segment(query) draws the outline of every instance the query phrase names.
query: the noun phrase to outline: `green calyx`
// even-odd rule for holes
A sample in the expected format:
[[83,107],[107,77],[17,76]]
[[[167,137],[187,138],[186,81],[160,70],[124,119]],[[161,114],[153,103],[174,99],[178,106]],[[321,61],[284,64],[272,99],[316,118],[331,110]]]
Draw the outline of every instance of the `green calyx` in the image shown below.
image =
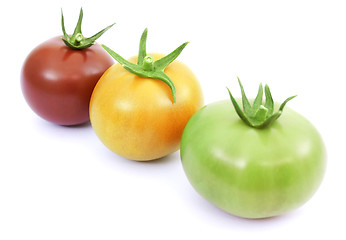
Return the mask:
[[238,81],[241,89],[243,110],[242,111],[240,107],[228,88],[227,89],[229,93],[232,103],[239,117],[248,125],[252,127],[260,129],[265,128],[269,126],[276,120],[280,117],[287,102],[296,97],[296,95],[288,98],[281,104],[278,111],[274,113],[274,102],[268,85],[265,85],[265,102],[263,105],[263,88],[261,83],[259,87],[258,93],[252,105],[250,103],[245,94],[243,87],[238,77]]
[[105,32],[115,24],[116,23],[114,23],[107,27],[102,30],[91,37],[89,38],[85,38],[82,33],[81,28],[82,21],[83,17],[83,11],[81,7],[79,18],[73,34],[70,36],[66,33],[64,23],[64,19],[62,9],[61,12],[62,19],[61,17],[62,29],[64,37],[65,38],[60,37],[68,47],[75,50],[80,50],[85,49],[93,45],[98,38]]
[[189,42],[185,42],[169,54],[162,58],[155,61],[152,56],[148,55],[147,56],[146,47],[147,33],[147,29],[145,29],[141,37],[140,41],[138,57],[137,64],[132,63],[126,60],[118,54],[106,46],[102,45],[103,48],[117,61],[128,71],[140,77],[157,79],[162,81],[168,85],[171,91],[173,99],[173,103],[177,102],[176,101],[176,95],[174,83],[172,81],[169,76],[164,73],[165,68],[179,56],[182,51]]

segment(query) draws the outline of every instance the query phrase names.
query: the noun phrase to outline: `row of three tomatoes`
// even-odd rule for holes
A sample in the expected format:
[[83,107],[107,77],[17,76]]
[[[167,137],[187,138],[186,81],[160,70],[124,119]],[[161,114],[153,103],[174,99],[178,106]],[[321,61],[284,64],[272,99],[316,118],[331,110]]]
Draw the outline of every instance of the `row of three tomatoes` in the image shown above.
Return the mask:
[[[175,60],[185,47],[187,43],[181,45],[168,55],[146,53],[147,29],[141,36],[138,56],[126,60],[109,48],[84,38],[78,25],[72,37],[66,34],[63,27],[64,37],[55,37],[41,44],[32,51],[24,62],[21,77],[22,90],[26,100],[35,113],[48,121],[61,125],[78,125],[90,121],[96,134],[105,145],[117,154],[132,160],[152,160],[160,158],[181,149],[181,159],[188,178],[197,191],[212,203],[230,213],[247,218],[261,218],[279,215],[300,206],[310,198],[320,185],[325,169],[325,154],[324,145],[318,132],[310,122],[298,113],[288,108],[283,112],[286,103],[294,97],[288,98],[280,106],[273,101],[269,87],[260,85],[258,94],[253,101],[247,99],[243,87],[239,81],[242,92],[242,99],[235,99],[229,90],[231,99],[203,106],[203,98],[200,85],[193,73],[185,64]],[[264,90],[266,99],[262,100]],[[114,59],[120,63],[114,65]],[[240,100],[243,108],[239,107]]]

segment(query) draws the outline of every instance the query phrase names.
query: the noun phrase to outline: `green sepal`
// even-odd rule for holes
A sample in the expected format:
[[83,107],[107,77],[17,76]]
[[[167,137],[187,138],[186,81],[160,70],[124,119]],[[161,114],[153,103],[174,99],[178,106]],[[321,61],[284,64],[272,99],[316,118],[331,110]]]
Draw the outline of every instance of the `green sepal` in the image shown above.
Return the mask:
[[81,26],[83,17],[83,11],[81,7],[80,12],[80,13],[77,24],[74,30],[74,33],[70,36],[66,33],[64,21],[64,18],[62,8],[61,11],[61,20],[63,35],[65,37],[61,37],[61,38],[65,44],[65,45],[74,50],[80,50],[85,49],[93,45],[98,38],[110,28],[115,24],[116,23],[114,23],[103,29],[91,37],[87,38],[85,38],[82,34]]
[[246,124],[251,126],[251,124],[248,119],[244,112],[241,109],[238,104],[236,100],[233,96],[228,88],[226,89],[228,90],[231,100],[231,101],[234,107],[236,112],[238,115]]
[[274,110],[274,102],[268,85],[265,85],[265,96],[266,100],[264,105],[268,110],[268,114],[271,115],[273,114]]
[[258,93],[252,105],[249,101],[246,96],[245,91],[238,77],[238,82],[240,86],[241,90],[242,97],[243,111],[240,107],[236,100],[231,93],[231,91],[227,88],[233,105],[238,116],[248,125],[252,127],[262,129],[260,128],[265,128],[269,126],[275,122],[281,115],[287,102],[296,97],[296,95],[288,98],[281,104],[278,111],[274,114],[274,102],[268,85],[266,85],[264,90],[266,99],[263,105],[263,88],[261,83],[259,87]]
[[141,37],[140,41],[139,50],[138,56],[137,65],[143,65],[144,59],[146,56],[147,55],[146,48],[147,33],[148,29],[146,28],[142,34]]
[[173,103],[177,102],[176,101],[176,92],[174,84],[167,74],[164,73],[165,68],[178,57],[188,43],[188,42],[183,43],[177,48],[169,54],[155,61],[153,59],[150,55],[147,55],[146,49],[147,31],[147,27],[141,36],[139,47],[138,57],[137,64],[131,63],[125,59],[108,47],[104,45],[100,45],[117,61],[128,71],[138,76],[145,78],[150,78],[157,79],[162,81],[168,85],[172,93]]

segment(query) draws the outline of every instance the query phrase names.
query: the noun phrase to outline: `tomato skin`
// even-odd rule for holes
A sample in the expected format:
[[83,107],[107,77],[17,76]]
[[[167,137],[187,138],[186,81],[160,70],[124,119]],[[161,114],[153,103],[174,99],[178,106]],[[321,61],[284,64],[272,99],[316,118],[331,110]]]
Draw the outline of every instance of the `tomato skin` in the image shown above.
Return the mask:
[[[90,116],[92,126],[96,134],[105,145],[111,150],[117,154],[128,159],[140,161],[154,160],[160,158],[176,151],[179,149],[182,132],[188,120],[203,104],[203,98],[201,89],[198,81],[190,69],[185,65],[178,61],[174,61],[165,69],[165,73],[170,77],[174,84],[176,89],[176,103],[172,104],[172,94],[169,87],[162,81],[155,79],[139,77],[125,70],[120,64],[116,64],[109,68],[101,78],[95,88],[90,103]],[[164,56],[161,54],[150,54],[156,60]],[[134,63],[138,60],[135,57],[128,60]]]
[[61,125],[75,125],[84,123],[89,121],[89,103],[92,92],[97,82],[102,75],[115,61],[103,49],[100,45],[96,44],[86,49],[80,50],[73,50],[67,47],[59,37],[54,37],[37,46],[28,56],[23,65],[21,75],[21,84],[23,94],[27,102],[34,112],[45,120]]
[[268,128],[262,129],[256,129],[248,126],[237,116],[230,100],[226,100],[207,105],[195,114],[189,121],[183,133],[181,145],[181,159],[183,167],[188,179],[197,192],[209,201],[220,208],[234,215],[246,218],[265,218],[280,215],[301,206],[314,194],[321,182],[324,174],[326,162],[326,154],[323,142],[318,132],[309,121],[289,108],[285,108],[281,117]]

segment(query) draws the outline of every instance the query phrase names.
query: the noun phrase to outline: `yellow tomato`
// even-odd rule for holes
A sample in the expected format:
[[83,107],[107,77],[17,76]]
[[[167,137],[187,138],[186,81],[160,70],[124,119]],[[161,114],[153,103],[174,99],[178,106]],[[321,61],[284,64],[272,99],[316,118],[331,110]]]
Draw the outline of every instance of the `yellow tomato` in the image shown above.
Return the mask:
[[[176,102],[173,104],[172,94],[168,85],[157,79],[140,77],[124,69],[121,64],[116,64],[109,68],[103,75],[97,84],[92,95],[90,105],[90,117],[92,126],[96,134],[104,144],[111,150],[119,155],[132,160],[145,161],[160,158],[178,150],[180,146],[180,142],[183,130],[187,122],[194,113],[202,107],[203,103],[203,98],[201,88],[199,83],[192,71],[185,65],[179,61],[175,60],[165,68],[164,73],[171,79],[174,84],[176,92]],[[149,54],[156,60],[162,58],[163,54]],[[129,61],[133,63],[137,62],[137,57],[133,57]]]

